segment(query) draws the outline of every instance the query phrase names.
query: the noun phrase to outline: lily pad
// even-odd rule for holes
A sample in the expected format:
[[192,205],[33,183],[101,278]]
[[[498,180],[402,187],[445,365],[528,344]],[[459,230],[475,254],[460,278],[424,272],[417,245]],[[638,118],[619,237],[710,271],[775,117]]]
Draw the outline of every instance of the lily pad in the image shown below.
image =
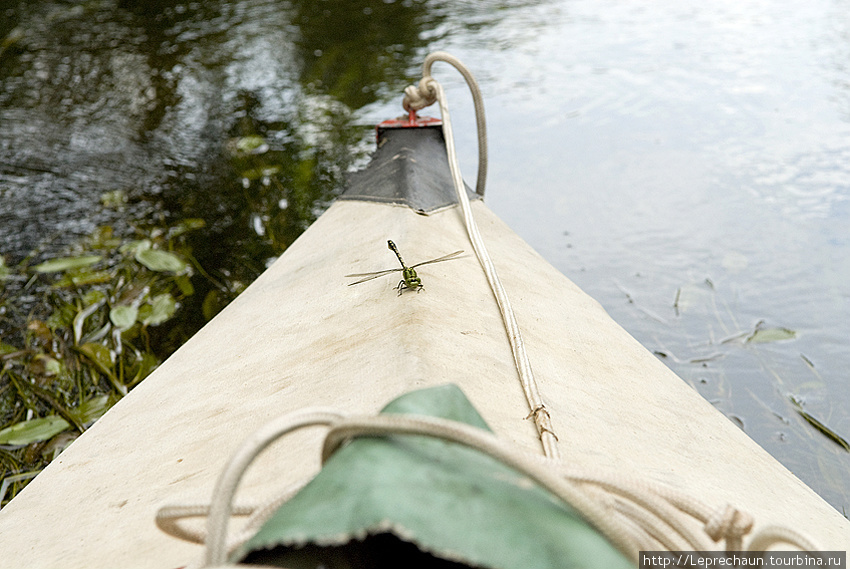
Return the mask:
[[103,258],[100,256],[93,255],[91,256],[83,256],[71,257],[52,259],[33,267],[34,271],[41,273],[60,272],[72,269],[76,269],[89,266],[98,262]]
[[0,444],[7,445],[21,446],[43,441],[47,440],[69,428],[70,424],[62,417],[55,415],[51,415],[46,417],[29,420],[15,424],[0,431]]

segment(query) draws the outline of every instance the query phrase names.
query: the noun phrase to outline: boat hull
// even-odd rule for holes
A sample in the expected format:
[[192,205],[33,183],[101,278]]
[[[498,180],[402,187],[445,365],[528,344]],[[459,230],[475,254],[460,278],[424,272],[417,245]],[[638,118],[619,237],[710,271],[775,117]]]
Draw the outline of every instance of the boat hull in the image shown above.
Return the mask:
[[[424,216],[406,207],[339,200],[242,294],[82,436],[0,512],[0,567],[178,567],[198,559],[200,548],[162,534],[153,523],[158,507],[173,502],[207,502],[222,466],[244,438],[272,418],[309,406],[335,407],[348,414],[373,414],[402,393],[449,382],[459,386],[498,436],[531,451],[542,452],[519,381],[498,309],[465,233],[458,207]],[[612,320],[598,304],[533,251],[480,201],[472,208],[514,308],[542,396],[551,415],[563,459],[578,467],[618,471],[671,486],[718,507],[728,503],[753,515],[758,528],[779,523],[805,533],[825,550],[850,550],[850,523],[742,432]],[[322,432],[314,430],[294,434],[264,453],[242,484],[238,502],[255,502],[318,472]],[[351,286],[344,275],[392,268],[394,260],[386,239],[394,239],[410,264],[464,248],[469,253],[458,259],[420,267],[424,291],[396,295],[399,273]]]

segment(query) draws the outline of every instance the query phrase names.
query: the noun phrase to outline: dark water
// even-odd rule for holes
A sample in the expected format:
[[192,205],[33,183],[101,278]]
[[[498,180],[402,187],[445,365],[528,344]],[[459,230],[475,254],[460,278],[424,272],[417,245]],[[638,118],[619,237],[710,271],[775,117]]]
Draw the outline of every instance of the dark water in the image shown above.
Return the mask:
[[[477,75],[484,90],[490,124],[491,166],[487,202],[497,213],[556,266],[602,303],[612,316],[758,442],[841,511],[850,509],[850,454],[802,419],[789,397],[839,435],[850,440],[848,381],[850,314],[850,1],[696,2],[538,1],[421,2],[375,0],[191,2],[13,2],[0,0],[0,251],[11,264],[35,250],[48,257],[104,222],[125,228],[142,221],[203,217],[207,224],[194,243],[196,257],[213,274],[250,281],[317,216],[340,189],[346,172],[363,162],[372,145],[372,123],[400,114],[400,90],[415,79],[423,56],[441,48],[460,56]],[[467,180],[475,176],[474,136],[469,101],[460,79],[439,67],[437,73],[449,92]],[[763,319],[762,327],[793,330],[794,338],[758,344],[743,341]]]

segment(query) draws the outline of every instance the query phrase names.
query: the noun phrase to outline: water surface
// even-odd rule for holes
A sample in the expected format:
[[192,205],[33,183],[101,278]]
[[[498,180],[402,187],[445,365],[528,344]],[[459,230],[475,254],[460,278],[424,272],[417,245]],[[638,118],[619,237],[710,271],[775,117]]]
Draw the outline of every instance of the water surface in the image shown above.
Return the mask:
[[[549,3],[525,10],[522,32],[505,23],[492,29],[493,42],[460,40],[450,49],[475,66],[488,94],[492,158],[488,204],[561,271],[600,301],[615,319],[759,443],[841,511],[847,511],[850,488],[850,454],[803,420],[790,398],[846,439],[850,439],[848,380],[850,324],[850,8],[847,2],[710,3],[632,2],[585,2]],[[745,343],[756,327],[794,330],[795,338],[767,343]],[[474,172],[474,144],[466,140],[466,172]],[[464,97],[459,86],[450,94],[464,113]],[[504,49],[492,50],[500,41],[510,44]]]
[[[373,0],[186,2],[115,0],[73,4],[46,0],[26,2],[0,2],[0,240],[0,251],[11,263],[35,250],[45,258],[104,223],[129,226],[140,219],[202,217],[208,226],[195,245],[196,256],[213,275],[251,280],[319,214],[340,189],[346,172],[363,163],[372,143],[371,124],[400,114],[400,89],[416,79],[425,53],[442,48],[462,58],[478,77],[485,95],[490,131],[489,206],[546,258],[604,305],[613,317],[749,435],[842,512],[850,505],[850,454],[804,421],[789,398],[845,439],[850,439],[846,369],[850,368],[850,50],[850,4],[845,0],[757,2],[592,1],[586,0],[450,2]],[[439,65],[435,72],[449,92],[466,179],[473,180],[476,163],[471,105],[460,78]],[[757,327],[793,330],[794,338],[765,343],[743,342]],[[103,207],[107,195],[127,196],[123,207]],[[261,137],[264,145],[243,153],[246,137]]]

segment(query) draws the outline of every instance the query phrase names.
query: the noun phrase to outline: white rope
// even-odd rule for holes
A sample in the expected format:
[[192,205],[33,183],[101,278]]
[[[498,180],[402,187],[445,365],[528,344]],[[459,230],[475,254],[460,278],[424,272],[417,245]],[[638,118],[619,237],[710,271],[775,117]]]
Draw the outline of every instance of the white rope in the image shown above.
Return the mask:
[[[159,509],[156,515],[155,520],[157,527],[165,533],[186,541],[198,544],[206,544],[208,534],[206,528],[191,528],[180,523],[187,518],[208,518],[211,508],[209,504],[187,504],[181,505],[165,506]],[[231,516],[247,517],[238,534],[227,542],[226,549],[229,551],[250,539],[277,509],[305,486],[305,480],[291,486],[279,496],[262,504],[233,506],[231,510]]]
[[[431,65],[436,61],[444,61],[458,69],[469,84],[476,106],[476,116],[479,120],[479,150],[482,134],[486,140],[486,130],[483,126],[483,104],[477,83],[467,68],[455,57],[444,52],[435,52],[426,57],[423,67],[423,77],[418,87],[410,86],[405,91],[405,108],[418,109],[429,101],[439,101],[451,174],[469,238],[497,301],[507,333],[518,374],[530,411],[528,417],[533,419],[546,457],[559,458],[557,443],[558,439],[553,429],[550,415],[540,394],[524,344],[520,330],[506,292],[499,278],[476,224],[464,186],[456,154],[447,99],[441,85],[430,76]],[[483,185],[486,174],[481,173],[481,164],[487,161],[479,155],[479,177],[480,193],[483,193]],[[486,141],[483,148],[486,154]]]
[[[359,436],[417,435],[434,437],[478,450],[523,474],[577,511],[625,555],[636,562],[641,550],[679,550],[712,551],[717,541],[725,541],[726,551],[743,551],[743,535],[751,531],[754,523],[748,515],[729,506],[713,509],[690,497],[668,488],[638,480],[623,474],[567,468],[559,461],[531,454],[499,439],[490,432],[461,423],[439,418],[396,414],[386,414],[368,417],[346,417],[339,413],[323,409],[307,409],[273,421],[250,436],[231,459],[219,477],[211,506],[165,506],[157,514],[158,526],[171,535],[194,542],[203,539],[203,535],[188,531],[178,523],[180,518],[208,515],[204,567],[217,567],[226,563],[227,552],[248,539],[253,532],[242,531],[239,539],[227,543],[227,528],[230,515],[252,515],[252,529],[258,528],[294,491],[261,508],[233,507],[232,502],[235,491],[250,463],[275,440],[295,430],[314,425],[326,425],[329,429],[322,448],[323,464],[346,440]],[[805,551],[819,551],[818,547],[798,532],[787,528],[768,526],[752,537],[747,551],[762,551],[775,544],[788,544]],[[695,521],[702,525],[702,533],[697,532]],[[718,525],[718,517],[726,521]]]
[[488,158],[486,124],[486,119],[484,111],[483,96],[473,74],[457,58],[445,52],[435,52],[428,55],[423,64],[423,75],[418,87],[414,85],[408,86],[405,90],[405,96],[402,103],[405,110],[411,111],[418,111],[437,102],[437,93],[429,87],[429,82],[433,80],[431,76],[431,68],[434,62],[443,61],[451,64],[460,72],[469,87],[473,102],[477,128],[478,152],[478,170],[476,186],[476,193],[483,197],[485,192]]
[[229,520],[231,516],[233,497],[244,473],[248,467],[259,454],[273,442],[287,433],[308,426],[327,425],[344,417],[333,410],[319,409],[307,409],[274,420],[254,433],[241,445],[220,476],[214,490],[207,520],[207,547],[204,566],[215,566],[223,564],[226,560],[226,538]]

